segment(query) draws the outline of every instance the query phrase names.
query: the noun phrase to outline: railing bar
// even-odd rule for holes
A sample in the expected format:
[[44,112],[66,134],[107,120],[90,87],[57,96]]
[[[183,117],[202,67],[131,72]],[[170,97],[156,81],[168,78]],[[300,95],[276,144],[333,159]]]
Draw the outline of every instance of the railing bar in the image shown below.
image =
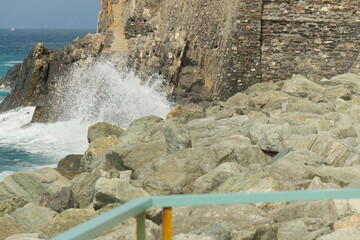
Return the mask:
[[163,210],[163,214],[162,231],[162,240],[172,240],[172,208],[164,208]]
[[360,198],[360,189],[342,189],[338,190],[324,190],[302,191],[292,191],[270,192],[241,193],[219,194],[205,194],[158,196],[151,197],[153,207],[166,207],[189,206],[214,205],[253,203],[270,202],[281,202],[304,201],[320,200],[339,199]]
[[88,221],[76,226],[73,228],[51,239],[53,240],[88,240],[98,235],[104,231],[118,224],[147,210],[151,205],[151,201],[150,197],[142,197],[144,198],[139,198],[115,208]]

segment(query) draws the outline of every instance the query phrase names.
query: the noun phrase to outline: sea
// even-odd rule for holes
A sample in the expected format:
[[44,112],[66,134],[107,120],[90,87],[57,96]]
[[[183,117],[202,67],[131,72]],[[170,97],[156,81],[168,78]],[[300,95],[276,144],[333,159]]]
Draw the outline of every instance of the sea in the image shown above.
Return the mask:
[[[139,79],[133,71],[121,71],[117,64],[107,59],[100,59],[87,67],[74,67],[67,76],[63,76],[68,84],[67,89],[61,97],[60,108],[64,114],[62,121],[47,124],[37,123],[30,124],[35,107],[31,106],[14,109],[0,113],[0,182],[7,176],[18,171],[35,170],[46,166],[55,168],[59,160],[70,154],[83,154],[88,147],[87,136],[87,128],[96,122],[105,121],[126,129],[132,121],[143,116],[154,115],[165,117],[173,105],[168,99],[165,93],[161,89],[165,80],[160,76],[152,76],[146,81]],[[16,29],[12,32],[8,29],[0,29],[0,78],[15,64],[21,63],[35,44],[41,42],[50,49],[55,50],[69,44],[78,36],[83,37],[88,33],[95,33],[92,29],[69,30],[51,29]],[[11,90],[0,87],[0,102]]]

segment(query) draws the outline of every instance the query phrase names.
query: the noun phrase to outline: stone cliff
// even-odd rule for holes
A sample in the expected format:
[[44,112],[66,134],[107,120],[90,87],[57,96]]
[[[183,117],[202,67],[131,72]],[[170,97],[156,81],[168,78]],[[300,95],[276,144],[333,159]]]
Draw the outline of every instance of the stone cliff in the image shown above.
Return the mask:
[[[303,74],[312,80],[318,81],[322,78],[330,78],[337,74],[348,72],[358,73],[360,66],[359,60],[360,46],[360,17],[358,0],[340,1],[327,1],[247,0],[227,0],[223,1],[209,0],[164,1],[160,0],[101,0],[98,31],[106,35],[110,45],[124,39],[114,37],[112,23],[121,18],[126,42],[128,42],[127,53],[129,57],[129,64],[140,71],[149,70],[163,74],[173,88],[173,93],[180,100],[196,102],[211,99],[224,99],[258,82],[276,81],[289,79],[293,73]],[[120,5],[123,10],[120,17],[112,10]]]
[[[47,97],[54,89],[59,75],[66,73],[66,69],[79,60],[87,58],[88,52],[95,60],[99,55],[114,56],[124,55],[127,65],[143,75],[159,73],[167,79],[169,92],[180,103],[197,103],[205,100],[226,99],[258,82],[275,82],[289,79],[293,73],[301,74],[314,81],[348,72],[360,73],[360,16],[358,0],[331,0],[327,1],[313,0],[292,1],[288,0],[186,0],[182,1],[168,0],[100,0],[100,7],[97,36],[77,41],[64,49],[53,52],[41,46],[44,51],[38,56],[31,53],[21,66],[11,70],[3,80],[9,82],[11,78],[15,86],[10,97],[0,107],[0,111],[23,105],[39,105],[35,121],[49,121],[49,109],[55,100]],[[85,46],[82,42],[96,46],[94,49]],[[55,66],[68,66],[63,69]],[[33,51],[40,48],[39,44]]]

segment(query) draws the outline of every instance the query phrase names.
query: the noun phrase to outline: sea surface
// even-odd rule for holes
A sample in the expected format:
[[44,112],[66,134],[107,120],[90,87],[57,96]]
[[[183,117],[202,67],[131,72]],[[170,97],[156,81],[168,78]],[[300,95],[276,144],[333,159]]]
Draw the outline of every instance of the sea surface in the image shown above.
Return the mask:
[[[55,167],[60,160],[69,154],[83,154],[88,147],[87,136],[87,130],[90,125],[102,121],[109,122],[125,129],[134,120],[143,116],[156,115],[164,118],[173,105],[168,101],[165,93],[161,91],[164,79],[159,76],[153,76],[145,82],[141,80],[131,71],[124,72],[120,70],[118,65],[106,59],[99,59],[87,68],[81,67],[75,67],[64,77],[67,84],[65,94],[61,94],[61,103],[59,108],[63,115],[60,122],[45,124],[36,123],[30,124],[35,107],[21,107],[0,113],[0,181],[13,172],[25,170],[34,170],[46,166]],[[51,49],[59,48],[71,43],[78,35],[83,36],[90,30],[19,30],[14,31],[0,30],[0,64],[1,74],[5,73],[10,67],[19,62],[26,56],[36,42],[41,41]],[[4,98],[10,90],[0,87],[0,98]]]

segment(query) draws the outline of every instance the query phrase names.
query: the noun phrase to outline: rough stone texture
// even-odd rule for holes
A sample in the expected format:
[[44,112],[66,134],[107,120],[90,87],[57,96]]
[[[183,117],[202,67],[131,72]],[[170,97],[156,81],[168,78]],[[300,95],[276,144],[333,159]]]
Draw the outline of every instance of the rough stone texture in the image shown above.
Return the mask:
[[90,143],[87,150],[85,151],[84,155],[81,159],[81,168],[83,168],[90,164],[97,157],[102,153],[121,142],[116,136],[112,135],[109,136],[97,139]]
[[[95,240],[109,240],[116,239],[127,240],[131,240],[135,239],[136,235],[136,219],[132,218],[128,220],[115,227],[110,230],[106,231],[106,233],[94,239]],[[152,240],[156,240],[161,239],[161,229],[160,227],[149,220],[145,220],[145,235],[146,239]]]
[[69,45],[61,49],[54,51],[47,48],[41,43],[36,44],[30,53],[24,60],[22,64],[16,66],[12,71],[19,70],[14,73],[8,73],[12,76],[13,88],[11,93],[0,105],[0,111],[4,111],[21,106],[37,106],[33,118],[35,122],[53,121],[58,119],[60,115],[56,111],[56,106],[59,100],[59,96],[55,96],[55,90],[60,90],[64,83],[60,82],[58,77],[62,74],[65,74],[74,63],[95,57],[102,51],[103,46],[102,39],[103,37],[99,34],[92,35],[88,34],[82,39],[78,38],[74,40],[72,45]]
[[344,219],[340,220],[334,224],[334,228],[336,231],[343,228],[358,227],[360,227],[360,215],[358,214],[359,215],[354,215]]
[[46,192],[41,196],[39,201],[39,205],[43,207],[47,207],[59,213],[60,213],[65,210],[71,208],[76,208],[80,207],[75,196],[71,188],[66,187],[68,188],[62,188],[59,192],[52,194]]
[[[252,235],[249,239],[253,239],[256,235],[256,239],[276,239],[276,228],[273,221],[267,218],[262,211],[260,211],[253,206],[244,204],[240,204],[238,205],[215,206],[199,207],[195,208],[189,207],[174,208],[173,213],[173,221],[177,223],[173,227],[173,234],[175,235],[181,233],[190,233],[195,230],[205,227],[212,223],[221,225],[225,230],[230,232],[231,239],[243,239],[240,237],[246,233],[253,232],[249,234]],[[202,216],[200,217],[195,217],[193,216]]]
[[180,124],[176,121],[174,121],[170,119],[169,119],[165,121],[164,126],[164,132],[165,140],[167,147],[167,152],[170,153],[176,152],[186,148],[191,148],[192,146],[189,131],[188,126],[184,124]]
[[316,240],[328,240],[341,239],[352,240],[356,240],[359,238],[360,234],[360,230],[356,228],[345,228],[334,232],[335,233],[328,234],[320,237]]
[[46,224],[41,230],[43,233],[50,237],[53,237],[75,226],[96,216],[96,214],[94,210],[86,209],[69,209],[65,211],[58,215]]
[[67,156],[61,160],[59,162],[57,166],[56,170],[60,173],[65,177],[70,180],[76,175],[80,173],[80,168],[81,158],[84,156],[82,155],[69,155]]
[[330,227],[327,227],[323,222],[318,220],[319,219],[312,219],[306,218],[304,219],[298,219],[291,221],[283,223],[279,228],[277,234],[277,239],[280,240],[286,240],[290,239],[295,240],[311,240],[316,239],[320,236],[322,235],[331,233],[331,231]]
[[85,207],[92,203],[94,197],[95,191],[95,186],[96,182],[101,176],[101,174],[97,171],[92,173],[86,172],[82,173],[74,177],[71,182],[71,188],[73,191],[79,204],[80,209]]
[[48,192],[53,193],[60,191],[64,187],[69,187],[70,183],[68,180],[55,170],[51,168],[46,167],[32,172],[20,172],[14,173],[4,179],[0,184],[0,200],[4,200],[11,197],[20,196],[24,198],[30,202],[38,203],[40,197],[44,192]]
[[23,233],[23,232],[19,226],[18,225],[14,218],[8,215],[5,216],[1,217],[0,218],[0,237],[6,237],[14,234]]
[[114,125],[104,122],[100,122],[93,125],[88,128],[88,142],[90,143],[96,140],[97,139],[110,136],[113,135],[117,137],[121,136],[120,135],[124,130]]
[[34,203],[30,203],[21,208],[18,208],[12,215],[22,230],[24,232],[29,233],[33,233],[40,232],[41,229],[51,220],[57,215],[57,213],[48,208],[44,207],[40,207],[34,204]]
[[0,202],[0,217],[4,216],[6,214],[11,214],[18,208],[20,208],[24,206],[29,202],[22,197],[14,197],[7,200]]
[[119,203],[123,204],[124,203],[132,200],[136,198],[150,195],[145,191],[143,189],[132,186],[129,182],[123,181],[125,180],[115,178],[111,179],[103,178],[99,178],[95,184],[94,207],[96,209],[101,208],[108,204],[113,203]]
[[49,238],[44,234],[42,233],[33,233],[31,234],[15,234],[8,237],[4,240],[44,240]]
[[[293,73],[303,74],[311,80],[318,80],[350,71],[359,73],[359,8],[357,0],[324,2],[319,0],[310,2],[306,1],[258,0],[254,1],[238,0],[215,1],[211,0],[188,0],[183,2],[154,0],[143,0],[138,2],[130,1],[120,2],[123,8],[122,21],[128,43],[129,64],[140,71],[147,70],[163,73],[173,87],[173,92],[180,101],[198,101],[218,98],[225,99],[255,83],[265,81],[276,81],[289,79]],[[114,41],[107,28],[117,16],[111,9],[111,5],[117,5],[116,1],[102,0],[101,20],[99,21],[98,30],[108,36],[110,42]]]

